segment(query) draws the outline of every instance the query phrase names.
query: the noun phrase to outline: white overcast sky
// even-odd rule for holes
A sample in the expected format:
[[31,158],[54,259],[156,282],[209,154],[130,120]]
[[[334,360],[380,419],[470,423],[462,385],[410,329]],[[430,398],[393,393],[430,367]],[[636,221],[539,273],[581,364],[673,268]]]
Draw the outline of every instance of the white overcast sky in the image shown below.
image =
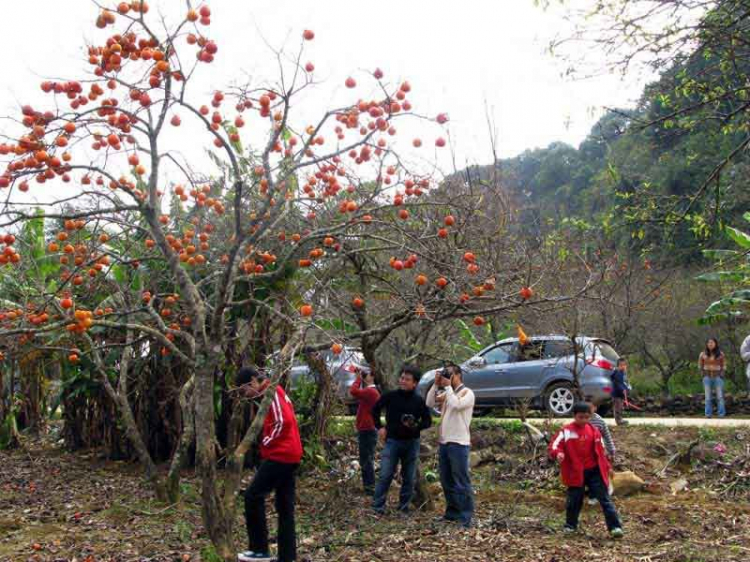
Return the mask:
[[[254,77],[274,71],[264,40],[275,47],[297,48],[302,29],[312,29],[317,34],[303,60],[313,61],[326,99],[344,90],[342,83],[349,74],[367,83],[365,72],[380,66],[391,80],[408,79],[412,84],[415,109],[430,116],[445,111],[451,116],[450,131],[458,165],[491,162],[484,105],[486,101],[497,127],[499,155],[505,157],[558,140],[578,145],[601,113],[602,106],[626,105],[637,99],[643,85],[640,80],[607,76],[576,82],[561,78],[563,64],[544,53],[551,36],[565,28],[561,13],[535,8],[532,0],[380,0],[376,2],[279,0],[214,0],[208,3],[213,12],[209,35],[217,40],[220,49],[217,64],[203,66],[201,87],[206,94],[245,73]],[[12,2],[5,1],[0,19],[0,110],[6,114],[29,100],[33,103],[43,99],[38,85],[42,78],[77,78],[85,68],[83,52],[84,39],[96,38],[100,43],[106,35],[92,26],[98,10],[87,0],[28,0]],[[185,12],[184,0],[151,0],[152,14],[158,8],[173,20]]]

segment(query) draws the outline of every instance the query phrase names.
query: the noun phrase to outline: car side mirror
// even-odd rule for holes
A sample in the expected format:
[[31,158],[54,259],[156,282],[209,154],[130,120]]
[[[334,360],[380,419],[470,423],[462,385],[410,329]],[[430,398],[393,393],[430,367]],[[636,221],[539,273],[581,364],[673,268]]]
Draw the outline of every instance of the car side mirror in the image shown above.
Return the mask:
[[481,356],[476,356],[469,359],[468,363],[471,367],[478,368],[482,367],[486,365],[486,360]]

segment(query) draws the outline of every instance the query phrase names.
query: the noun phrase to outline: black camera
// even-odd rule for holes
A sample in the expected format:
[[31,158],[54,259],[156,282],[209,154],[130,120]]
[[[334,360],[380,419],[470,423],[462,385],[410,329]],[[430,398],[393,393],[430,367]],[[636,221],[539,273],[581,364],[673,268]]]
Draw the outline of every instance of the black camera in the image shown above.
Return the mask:
[[438,376],[439,376],[449,381],[451,380],[452,374],[448,366],[444,365],[442,369],[438,372]]
[[403,414],[401,417],[401,422],[404,426],[408,428],[412,428],[416,427],[416,419],[414,415],[410,414]]

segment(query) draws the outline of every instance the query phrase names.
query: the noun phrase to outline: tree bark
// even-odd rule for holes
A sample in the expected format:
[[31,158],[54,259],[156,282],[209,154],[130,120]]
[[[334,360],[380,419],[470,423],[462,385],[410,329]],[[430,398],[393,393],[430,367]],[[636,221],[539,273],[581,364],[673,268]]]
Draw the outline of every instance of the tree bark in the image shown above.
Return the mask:
[[327,430],[330,418],[334,395],[333,382],[332,377],[325,360],[319,354],[313,353],[309,353],[304,357],[311,371],[319,375],[315,395],[313,401],[313,417],[312,422],[309,426],[309,434],[305,437],[311,437],[315,440],[321,442],[327,435]]
[[180,393],[179,402],[182,415],[182,433],[176,450],[172,459],[166,481],[166,492],[167,500],[171,503],[176,503],[179,499],[179,492],[180,472],[186,464],[189,450],[195,439],[194,392],[194,377],[191,377],[183,387]]
[[196,467],[201,481],[202,517],[205,529],[218,555],[226,561],[235,559],[236,553],[233,547],[231,518],[226,515],[217,477],[216,433],[215,429],[213,393],[215,369],[220,359],[217,353],[208,353],[200,357],[195,375],[195,424],[196,446]]
[[431,511],[434,507],[434,503],[421,468],[421,460],[417,460],[415,489],[414,496],[412,503],[417,509],[424,511]]
[[0,364],[0,425],[2,425],[5,420],[7,414],[8,408],[6,405],[6,399],[5,378],[6,376],[4,366],[1,362]]
[[[159,475],[158,469],[140,432],[130,404],[128,398],[128,376],[133,357],[132,334],[129,330],[126,336],[126,341],[120,362],[120,370],[117,391],[109,381],[107,370],[99,354],[95,352],[94,357],[101,381],[108,396],[116,405],[128,439],[133,447],[139,460],[144,467],[146,479],[152,487],[159,501],[166,502],[170,501],[166,483]],[[178,482],[173,482],[174,489],[178,489]]]

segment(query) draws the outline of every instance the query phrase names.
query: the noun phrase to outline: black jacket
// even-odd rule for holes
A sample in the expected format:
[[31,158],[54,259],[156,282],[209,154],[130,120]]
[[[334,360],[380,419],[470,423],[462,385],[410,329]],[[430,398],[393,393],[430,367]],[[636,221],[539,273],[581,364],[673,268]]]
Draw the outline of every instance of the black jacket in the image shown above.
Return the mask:
[[432,424],[430,412],[423,399],[416,391],[406,392],[400,389],[383,394],[371,410],[376,429],[382,428],[381,411],[385,408],[387,437],[399,440],[415,439],[419,437],[421,430],[429,428]]
[[613,386],[611,394],[613,398],[624,398],[627,390],[626,379],[626,375],[624,371],[618,369],[613,372],[612,377]]

